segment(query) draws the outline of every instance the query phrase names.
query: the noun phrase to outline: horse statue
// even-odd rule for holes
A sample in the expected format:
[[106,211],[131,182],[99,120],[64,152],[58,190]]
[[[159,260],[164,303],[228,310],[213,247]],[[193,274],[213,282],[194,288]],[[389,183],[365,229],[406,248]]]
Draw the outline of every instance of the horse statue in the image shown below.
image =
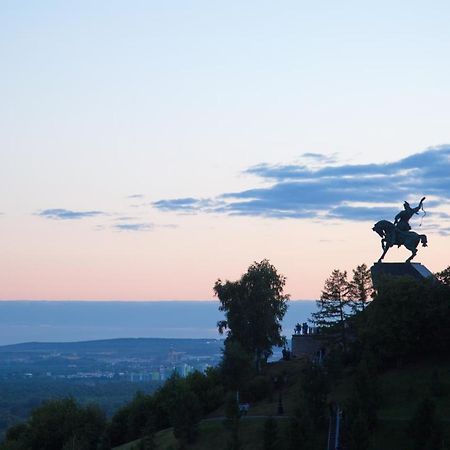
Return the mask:
[[423,234],[419,235],[418,233],[411,231],[403,231],[397,227],[391,222],[386,220],[377,221],[372,229],[374,231],[382,238],[381,241],[383,252],[378,262],[381,262],[389,249],[395,245],[399,247],[402,245],[412,252],[411,256],[404,262],[409,262],[416,256],[418,243],[422,243],[423,248],[427,246],[427,237]]

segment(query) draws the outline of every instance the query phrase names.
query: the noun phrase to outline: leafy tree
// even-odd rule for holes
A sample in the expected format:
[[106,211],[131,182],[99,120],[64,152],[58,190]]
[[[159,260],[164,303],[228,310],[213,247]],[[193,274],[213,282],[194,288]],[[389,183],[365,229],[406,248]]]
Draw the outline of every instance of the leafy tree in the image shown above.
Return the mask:
[[214,291],[221,303],[219,310],[225,312],[226,320],[218,322],[218,327],[221,334],[227,329],[227,341],[237,341],[248,352],[252,354],[258,371],[262,363],[272,354],[272,346],[283,346],[284,339],[281,335],[281,322],[286,312],[289,296],[282,292],[285,285],[285,277],[279,274],[273,265],[267,260],[262,261],[253,263],[239,280],[234,282],[229,281],[223,282],[219,279],[214,286]]
[[354,313],[356,313],[364,310],[374,294],[374,290],[372,284],[371,273],[366,264],[360,264],[353,271],[353,277],[348,286],[348,296],[350,305]]
[[447,267],[447,268],[435,274],[436,278],[442,283],[448,286],[450,286],[450,266]]
[[150,426],[162,428],[169,425],[168,421],[167,414],[161,414],[156,408],[155,397],[145,394],[141,392],[137,392],[133,400],[118,410],[114,415],[111,421],[109,433],[112,446],[114,446],[143,437],[144,430]]
[[345,320],[349,315],[345,309],[349,303],[349,284],[347,280],[347,272],[335,269],[330,276],[325,282],[320,298],[316,303],[319,310],[312,314],[312,321],[324,331],[336,330],[340,333],[343,345],[346,346],[346,341]]
[[170,419],[170,424],[173,428],[174,435],[178,440],[180,448],[184,448],[189,444],[195,442],[198,434],[198,425],[200,421],[202,412],[201,404],[197,396],[189,387],[185,379],[180,378],[175,372],[157,393],[163,409]]
[[229,393],[226,400],[225,407],[225,412],[226,418],[224,422],[224,427],[228,430],[229,434],[228,441],[226,446],[227,450],[240,450],[241,446],[239,431],[240,429],[240,414],[238,402],[236,397],[233,393]]
[[378,365],[395,364],[417,359],[418,356],[433,353],[440,356],[449,354],[450,344],[450,311],[449,290],[447,286],[427,281],[415,280],[406,278],[386,279],[380,287],[371,307],[366,310],[366,321],[355,321],[358,338],[358,345],[362,348],[369,349]]
[[90,405],[82,407],[74,399],[67,399],[47,401],[41,406],[33,411],[30,418],[25,426],[18,426],[7,433],[4,448],[35,450],[45,449],[50,450],[59,450],[67,448],[75,448],[81,450],[96,450],[100,436],[104,433],[106,423],[104,415],[97,406]]
[[349,450],[367,450],[370,444],[371,432],[375,429],[377,422],[377,411],[379,404],[379,388],[377,375],[369,355],[367,358],[363,359],[356,370],[353,379],[351,397],[345,410],[347,418],[347,425],[344,430],[344,434],[347,441]]
[[319,429],[324,426],[326,419],[326,410],[327,398],[329,391],[329,383],[327,375],[322,367],[316,364],[309,363],[305,368],[302,376],[301,383],[302,395],[300,403],[304,401],[304,410],[307,411],[315,430]]
[[224,397],[223,388],[221,381],[221,373],[219,368],[209,367],[204,374],[198,371],[191,372],[185,379],[185,382],[189,389],[197,395],[201,405],[203,414],[207,414],[218,408],[223,402]]
[[220,368],[225,386],[227,388],[238,392],[250,378],[251,378],[255,371],[252,361],[252,356],[243,347],[239,342],[236,342],[225,340],[222,360],[220,366]]

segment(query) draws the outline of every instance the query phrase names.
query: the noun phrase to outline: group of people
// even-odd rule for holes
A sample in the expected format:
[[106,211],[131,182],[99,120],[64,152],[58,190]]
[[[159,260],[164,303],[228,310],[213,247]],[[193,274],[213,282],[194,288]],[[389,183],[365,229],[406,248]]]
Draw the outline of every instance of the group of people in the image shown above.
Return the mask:
[[309,326],[307,322],[305,322],[301,324],[297,323],[294,330],[296,335],[303,335],[316,334],[318,331],[318,327],[313,327]]

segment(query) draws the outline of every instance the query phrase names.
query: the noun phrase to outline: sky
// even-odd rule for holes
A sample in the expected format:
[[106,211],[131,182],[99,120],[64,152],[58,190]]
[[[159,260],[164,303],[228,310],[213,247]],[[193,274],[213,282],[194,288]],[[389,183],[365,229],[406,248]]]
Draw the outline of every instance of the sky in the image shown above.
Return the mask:
[[[450,265],[450,35],[448,2],[264,1],[42,1],[38,2],[0,1],[0,185],[0,300],[211,300],[216,279],[238,279],[252,262],[268,258],[287,279],[286,291],[295,299],[316,299],[333,268],[350,271],[362,262],[371,265],[381,255],[380,238],[370,229],[378,219],[392,220],[407,199],[414,206],[426,195],[425,211],[410,221],[413,229],[428,236],[429,248],[420,248],[416,259],[435,272]],[[409,255],[408,250],[393,248],[385,261],[404,261]]]

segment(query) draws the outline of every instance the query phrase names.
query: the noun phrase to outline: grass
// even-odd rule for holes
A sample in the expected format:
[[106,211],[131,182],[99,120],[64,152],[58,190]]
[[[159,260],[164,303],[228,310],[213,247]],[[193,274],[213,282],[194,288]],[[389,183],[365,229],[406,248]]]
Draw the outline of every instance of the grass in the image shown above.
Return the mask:
[[[370,450],[406,450],[411,449],[413,444],[409,435],[408,426],[420,402],[425,398],[431,398],[436,406],[436,415],[444,424],[444,429],[450,430],[450,361],[443,359],[434,359],[430,358],[412,363],[396,369],[392,369],[380,375],[378,380],[380,392],[380,407],[378,411],[378,425],[373,435]],[[330,395],[330,399],[344,403],[352,391],[352,378],[351,373],[347,373],[339,384]],[[446,439],[450,439],[449,430]]]
[[[187,447],[190,450],[226,450],[228,441],[228,432],[222,420],[208,420],[201,422],[199,429],[200,433],[196,443]],[[265,418],[247,418],[240,421],[240,437],[242,446],[242,450],[260,450],[263,446],[263,430]],[[173,434],[172,429],[166,429],[157,433],[155,437],[156,445],[159,450],[177,450],[177,441]],[[115,448],[114,450],[131,450],[139,444],[140,439]],[[285,420],[279,422],[280,433],[284,433],[286,426]]]
[[[408,425],[420,401],[428,396],[435,402],[437,415],[445,424],[444,428],[450,430],[450,361],[429,359],[387,371],[379,376],[380,396],[381,400],[378,425],[373,435],[370,450],[408,450],[413,447],[408,432]],[[226,450],[229,435],[220,417],[224,416],[223,406],[211,414],[207,420],[201,422],[198,441],[193,445],[188,447],[189,450]],[[268,366],[267,371],[270,377],[287,375],[288,382],[283,391],[283,403],[286,418],[294,412],[297,387],[294,382],[299,378],[303,363],[300,359],[291,361],[282,361]],[[263,437],[264,417],[249,418],[241,420],[240,434],[243,450],[258,450],[263,448]],[[252,416],[276,416],[278,404],[278,393],[274,393],[271,397],[251,405],[248,414]],[[340,383],[334,388],[330,395],[330,399],[344,404],[352,390],[352,372],[347,372]],[[156,440],[158,450],[177,450],[177,442],[170,428],[157,433]],[[280,435],[286,435],[287,420],[278,420]],[[131,450],[140,440],[115,448],[119,450]],[[278,448],[283,449],[283,441]]]

